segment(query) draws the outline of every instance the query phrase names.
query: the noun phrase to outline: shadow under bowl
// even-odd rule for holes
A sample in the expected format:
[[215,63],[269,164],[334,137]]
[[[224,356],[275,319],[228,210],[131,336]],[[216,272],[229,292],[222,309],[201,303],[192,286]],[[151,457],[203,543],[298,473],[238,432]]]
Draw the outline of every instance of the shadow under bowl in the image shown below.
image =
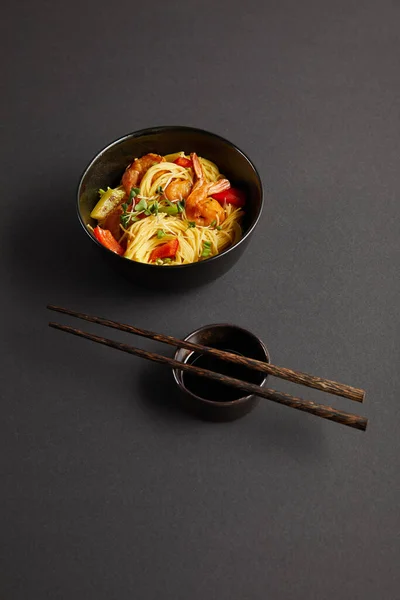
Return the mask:
[[[177,369],[173,369],[173,375],[180,391],[180,400],[183,407],[202,419],[214,421],[231,421],[244,416],[256,407],[260,400],[258,396],[251,395],[243,396],[243,392],[227,385]],[[246,329],[230,324],[211,324],[203,327],[189,334],[184,340],[195,343],[220,349],[265,362],[270,362],[270,358],[267,348],[260,339]],[[268,376],[264,374],[248,368],[185,349],[181,348],[176,351],[175,359],[181,362],[191,364],[261,386],[265,384]]]
[[[116,270],[136,284],[152,287],[185,288],[207,283],[221,276],[235,264],[246,248],[260,217],[263,205],[263,193],[261,179],[255,167],[247,156],[231,142],[215,134],[199,129],[180,126],[166,126],[141,130],[118,139],[100,151],[93,159],[84,172],[79,183],[77,198],[77,212],[80,223],[93,244],[97,245],[103,258],[109,261],[111,268]],[[163,155],[182,150],[186,153],[194,152],[216,163],[223,174],[235,185],[241,188],[246,194],[246,206],[242,225],[243,231],[242,239],[219,254],[207,260],[185,265],[165,266],[136,262],[120,256],[107,249],[98,242],[87,226],[95,227],[97,222],[89,216],[98,200],[98,190],[119,185],[123,172],[133,159],[148,153],[155,153]]]

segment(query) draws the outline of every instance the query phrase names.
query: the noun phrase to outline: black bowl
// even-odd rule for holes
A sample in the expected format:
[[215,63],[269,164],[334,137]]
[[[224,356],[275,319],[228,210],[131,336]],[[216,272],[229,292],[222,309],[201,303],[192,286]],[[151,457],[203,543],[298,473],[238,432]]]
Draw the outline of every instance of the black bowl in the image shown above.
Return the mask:
[[[77,209],[79,220],[90,239],[98,246],[102,256],[110,261],[112,266],[136,283],[154,286],[183,287],[210,282],[223,274],[233,266],[245,250],[259,219],[263,205],[263,193],[261,180],[255,167],[247,156],[233,144],[220,136],[203,130],[180,126],[165,126],[142,130],[125,136],[115,141],[99,152],[90,163],[82,175],[78,188]],[[101,245],[87,228],[87,224],[95,226],[96,222],[89,216],[98,199],[98,189],[117,186],[126,167],[134,158],[152,152],[164,155],[181,150],[187,153],[194,152],[216,163],[223,174],[235,184],[239,185],[246,193],[247,201],[243,223],[243,236],[241,240],[218,255],[197,263],[173,266],[161,266],[136,262],[117,255]]]
[[[191,375],[178,369],[173,369],[173,375],[181,393],[180,397],[183,407],[203,419],[215,421],[231,421],[244,416],[256,407],[260,400],[258,396],[251,395],[243,396],[242,391],[205,378]],[[221,349],[266,362],[270,362],[268,350],[260,339],[246,329],[230,324],[213,324],[202,327],[188,335],[185,340],[195,343]],[[175,360],[192,364],[262,386],[266,381],[268,376],[262,373],[229,363],[182,348],[176,351]]]

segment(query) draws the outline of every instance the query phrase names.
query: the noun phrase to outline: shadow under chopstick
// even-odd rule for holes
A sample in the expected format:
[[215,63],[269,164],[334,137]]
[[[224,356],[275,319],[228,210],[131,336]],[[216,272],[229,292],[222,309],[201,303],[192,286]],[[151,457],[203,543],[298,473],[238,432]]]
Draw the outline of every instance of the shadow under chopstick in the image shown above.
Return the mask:
[[278,406],[267,400],[262,400],[256,408],[242,419],[223,423],[201,420],[183,407],[180,402],[179,392],[172,375],[171,369],[152,364],[144,364],[140,370],[138,384],[140,392],[139,401],[143,410],[168,422],[174,421],[182,423],[192,421],[197,421],[207,427],[221,428],[227,432],[227,437],[235,435],[235,443],[239,453],[242,442],[247,446],[250,438],[252,446],[261,446],[267,450],[272,447],[284,449],[288,454],[296,456],[300,459],[308,460],[312,457],[322,457],[326,454],[327,446],[323,431],[324,424],[316,417],[292,410],[283,406]]

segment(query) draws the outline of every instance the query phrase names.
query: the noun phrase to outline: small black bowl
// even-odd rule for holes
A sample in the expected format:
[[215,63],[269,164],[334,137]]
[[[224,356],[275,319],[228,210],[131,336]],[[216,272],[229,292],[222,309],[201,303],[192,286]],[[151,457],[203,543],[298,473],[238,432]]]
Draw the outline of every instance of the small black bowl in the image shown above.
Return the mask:
[[[261,180],[255,167],[247,156],[233,144],[220,136],[200,129],[180,126],[164,126],[139,131],[125,136],[115,141],[99,152],[90,163],[82,175],[78,188],[77,209],[79,220],[88,236],[99,248],[103,257],[108,259],[113,267],[117,269],[134,282],[153,287],[183,287],[207,283],[222,275],[232,267],[243,253],[258,222],[263,206],[263,193]],[[167,267],[133,261],[120,256],[108,250],[99,243],[87,227],[88,223],[94,227],[97,223],[89,216],[98,199],[98,189],[117,186],[126,167],[135,158],[151,152],[163,155],[182,150],[187,153],[194,152],[216,163],[225,176],[244,190],[247,198],[243,223],[243,236],[241,240],[216,256],[201,262]]]
[[[241,391],[223,384],[173,368],[173,375],[181,393],[180,397],[182,405],[187,409],[203,419],[215,421],[230,421],[242,417],[252,410],[259,402],[260,398],[253,395],[243,396]],[[270,363],[268,350],[260,339],[247,330],[231,324],[211,324],[203,327],[189,334],[184,340],[228,351]],[[181,362],[192,364],[262,386],[266,382],[268,376],[253,370],[181,348],[176,351],[175,359]]]

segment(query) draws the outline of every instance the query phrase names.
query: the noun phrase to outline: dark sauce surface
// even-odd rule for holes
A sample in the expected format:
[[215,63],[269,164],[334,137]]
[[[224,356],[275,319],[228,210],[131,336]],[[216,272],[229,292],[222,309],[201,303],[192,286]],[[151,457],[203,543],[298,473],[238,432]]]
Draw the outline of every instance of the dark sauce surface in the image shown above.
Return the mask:
[[[229,386],[213,380],[198,376],[189,372],[182,373],[182,380],[184,385],[191,393],[208,400],[223,402],[233,401],[249,394]],[[261,384],[264,376],[258,372],[236,364],[229,363],[208,355],[201,355],[197,353],[193,353],[189,358],[187,362],[195,366],[212,371],[251,383]],[[240,355],[241,354],[231,349],[215,345],[214,347],[229,352]]]

